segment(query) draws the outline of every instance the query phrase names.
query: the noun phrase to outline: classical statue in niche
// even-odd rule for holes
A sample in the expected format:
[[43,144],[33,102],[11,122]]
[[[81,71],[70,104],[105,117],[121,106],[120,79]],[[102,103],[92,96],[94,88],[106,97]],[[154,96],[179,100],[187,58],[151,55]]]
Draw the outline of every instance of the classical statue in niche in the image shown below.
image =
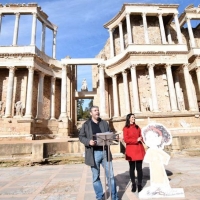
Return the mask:
[[0,101],[0,117],[3,113],[3,106],[4,102],[2,101]]
[[81,91],[88,91],[88,89],[86,79],[83,79],[81,89]]
[[178,102],[180,111],[184,111],[185,109],[184,98],[183,93],[181,88],[180,90],[180,96],[178,98]]
[[141,101],[143,106],[146,112],[147,111],[152,111],[152,103],[151,98],[148,98],[148,99],[144,97],[143,97]]
[[23,106],[21,101],[17,101],[15,104],[16,114],[16,116],[22,116],[23,112],[22,114],[23,110]]
[[145,187],[139,194],[139,198],[145,199],[154,198],[184,197],[184,192],[182,188],[171,188],[169,182],[169,180],[166,173],[164,165],[167,165],[170,159],[170,155],[169,155],[163,150],[165,145],[169,145],[172,141],[172,137],[170,131],[165,128],[162,124],[156,123],[151,123],[146,126],[147,127],[142,128],[142,132],[143,140],[148,147],[149,147],[146,152],[144,159],[144,162],[149,163],[150,173],[150,185],[149,187]]

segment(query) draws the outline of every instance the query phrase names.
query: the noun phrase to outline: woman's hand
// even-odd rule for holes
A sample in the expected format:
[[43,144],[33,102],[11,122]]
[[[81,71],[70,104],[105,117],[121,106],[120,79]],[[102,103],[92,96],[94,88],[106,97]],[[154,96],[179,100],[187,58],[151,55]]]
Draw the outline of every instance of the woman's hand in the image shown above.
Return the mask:
[[142,141],[142,137],[138,137],[137,141],[139,142]]

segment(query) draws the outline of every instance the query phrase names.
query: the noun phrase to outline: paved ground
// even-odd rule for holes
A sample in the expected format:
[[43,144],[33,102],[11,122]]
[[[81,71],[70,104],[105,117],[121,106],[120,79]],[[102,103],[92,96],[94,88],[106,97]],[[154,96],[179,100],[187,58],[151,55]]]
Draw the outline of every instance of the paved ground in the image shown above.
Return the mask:
[[[83,164],[73,164],[69,165],[43,166],[26,167],[22,167],[0,168],[0,199],[7,200],[47,200],[95,200],[95,196],[93,190],[91,182],[92,177],[91,176],[90,168]],[[172,158],[169,164],[166,168],[171,187],[179,187],[184,189],[187,200],[200,200],[200,157],[188,157],[186,158],[181,157],[177,158]],[[128,163],[122,159],[113,161],[119,195],[121,200],[133,200],[138,199],[137,193],[130,193],[130,187],[128,169]],[[143,186],[149,186],[149,172],[148,165],[144,164],[143,166],[144,176]],[[102,181],[103,177],[103,170],[102,173]]]

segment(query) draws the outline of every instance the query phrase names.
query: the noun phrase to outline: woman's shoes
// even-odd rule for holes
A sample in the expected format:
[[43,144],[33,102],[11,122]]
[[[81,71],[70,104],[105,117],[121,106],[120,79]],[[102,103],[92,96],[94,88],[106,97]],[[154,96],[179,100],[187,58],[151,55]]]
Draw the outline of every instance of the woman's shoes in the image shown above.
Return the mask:
[[142,185],[138,185],[138,193],[143,189]]
[[137,185],[137,187],[136,189],[136,184],[132,184],[132,189],[131,190],[132,192],[136,192],[136,190],[138,187],[138,193],[143,189],[142,185]]
[[131,190],[132,192],[136,192],[136,184],[132,184],[132,189]]

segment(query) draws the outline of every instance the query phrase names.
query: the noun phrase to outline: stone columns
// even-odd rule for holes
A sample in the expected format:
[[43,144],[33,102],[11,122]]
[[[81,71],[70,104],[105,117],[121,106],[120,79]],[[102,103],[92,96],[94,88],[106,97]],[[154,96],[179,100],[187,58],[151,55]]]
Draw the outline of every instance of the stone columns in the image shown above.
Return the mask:
[[122,53],[124,50],[124,42],[123,31],[122,22],[120,22],[118,26],[119,26],[119,30],[120,40],[120,47]]
[[171,69],[171,65],[170,64],[166,64],[165,66],[167,75],[168,85],[170,99],[171,109],[173,111],[178,111],[177,102],[175,90],[174,85],[172,73]]
[[158,15],[160,27],[162,42],[164,44],[166,44],[166,41],[165,30],[164,26],[163,21],[162,13],[159,13]]
[[42,24],[42,31],[41,44],[41,51],[44,52],[45,52],[45,38],[46,30],[46,26],[44,22]]
[[144,31],[145,39],[145,43],[147,44],[151,43],[149,42],[148,31],[147,22],[146,18],[146,14],[144,11],[142,14],[143,23]]
[[128,44],[132,44],[132,33],[130,19],[130,13],[126,13],[126,18],[127,30],[128,40]]
[[155,83],[154,68],[155,64],[148,64],[148,68],[150,80],[151,91],[152,99],[153,108],[153,112],[157,112],[160,110],[158,109],[157,96]]
[[107,116],[106,111],[106,107],[105,92],[105,83],[104,70],[105,66],[104,64],[100,64],[99,67],[99,83],[100,99],[100,112],[101,116]]
[[8,84],[7,91],[6,100],[6,104],[5,117],[8,118],[12,117],[12,111],[13,97],[13,93],[14,81],[15,71],[15,67],[13,66],[7,67],[9,70],[9,75]]
[[50,120],[55,120],[55,85],[56,77],[51,77],[51,93],[50,108]]
[[57,30],[54,30],[53,33],[53,51],[52,49],[53,53],[52,51],[52,56],[55,60],[56,58],[56,40]]
[[188,29],[190,40],[191,49],[192,47],[193,49],[196,45],[195,46],[195,41],[192,28],[190,20],[191,19],[187,17],[187,19],[186,17]]
[[199,93],[200,91],[200,68],[199,66],[196,70],[196,72],[198,83]]
[[183,109],[182,106],[181,106],[179,101],[182,100],[180,101],[184,102],[183,95],[182,96],[181,91],[179,77],[178,73],[180,72],[176,71],[175,70],[174,76],[175,74],[174,79],[175,85],[176,97],[178,102],[178,106],[179,110],[182,110]]
[[32,116],[32,104],[33,90],[33,86],[34,72],[34,68],[35,67],[31,66],[26,67],[28,68],[28,81],[27,90],[26,105],[26,112],[24,118],[30,118],[31,120]]
[[169,44],[172,44],[172,39],[170,30],[170,26],[168,24],[167,26],[167,39]]
[[2,13],[0,13],[0,32],[1,34],[1,30],[2,20]]
[[140,111],[139,99],[138,90],[138,85],[136,71],[136,66],[137,66],[136,64],[132,64],[131,67],[131,71],[132,87],[133,97],[134,113],[139,113]]
[[15,20],[14,32],[13,39],[13,44],[14,46],[17,45],[18,38],[19,24],[20,13],[16,13],[15,16],[16,17]]
[[61,110],[60,119],[65,118],[67,118],[67,65],[63,65],[62,70],[62,74],[61,89]]
[[130,113],[130,102],[129,98],[128,83],[127,76],[127,72],[125,69],[123,72],[122,70],[123,79],[124,93],[124,97],[125,109],[126,115]]
[[113,29],[109,29],[110,43],[110,58],[114,57],[114,48],[113,35]]
[[45,73],[44,75],[41,71],[39,74],[38,90],[37,103],[37,112],[36,119],[43,119],[43,97],[44,83],[44,79]]
[[186,88],[187,95],[189,107],[190,112],[191,111],[196,111],[196,108],[193,96],[193,94],[191,86],[190,76],[188,66],[188,64],[184,64],[183,67],[184,76]]
[[114,112],[114,116],[112,117],[119,117],[119,107],[118,92],[117,79],[117,75],[113,75],[112,77],[113,89],[113,98]]
[[174,19],[177,33],[178,42],[179,44],[183,44],[182,37],[181,33],[180,26],[178,18],[178,13],[175,13],[174,15]]
[[31,45],[36,45],[36,34],[37,20],[37,13],[33,13],[32,26],[31,41]]

